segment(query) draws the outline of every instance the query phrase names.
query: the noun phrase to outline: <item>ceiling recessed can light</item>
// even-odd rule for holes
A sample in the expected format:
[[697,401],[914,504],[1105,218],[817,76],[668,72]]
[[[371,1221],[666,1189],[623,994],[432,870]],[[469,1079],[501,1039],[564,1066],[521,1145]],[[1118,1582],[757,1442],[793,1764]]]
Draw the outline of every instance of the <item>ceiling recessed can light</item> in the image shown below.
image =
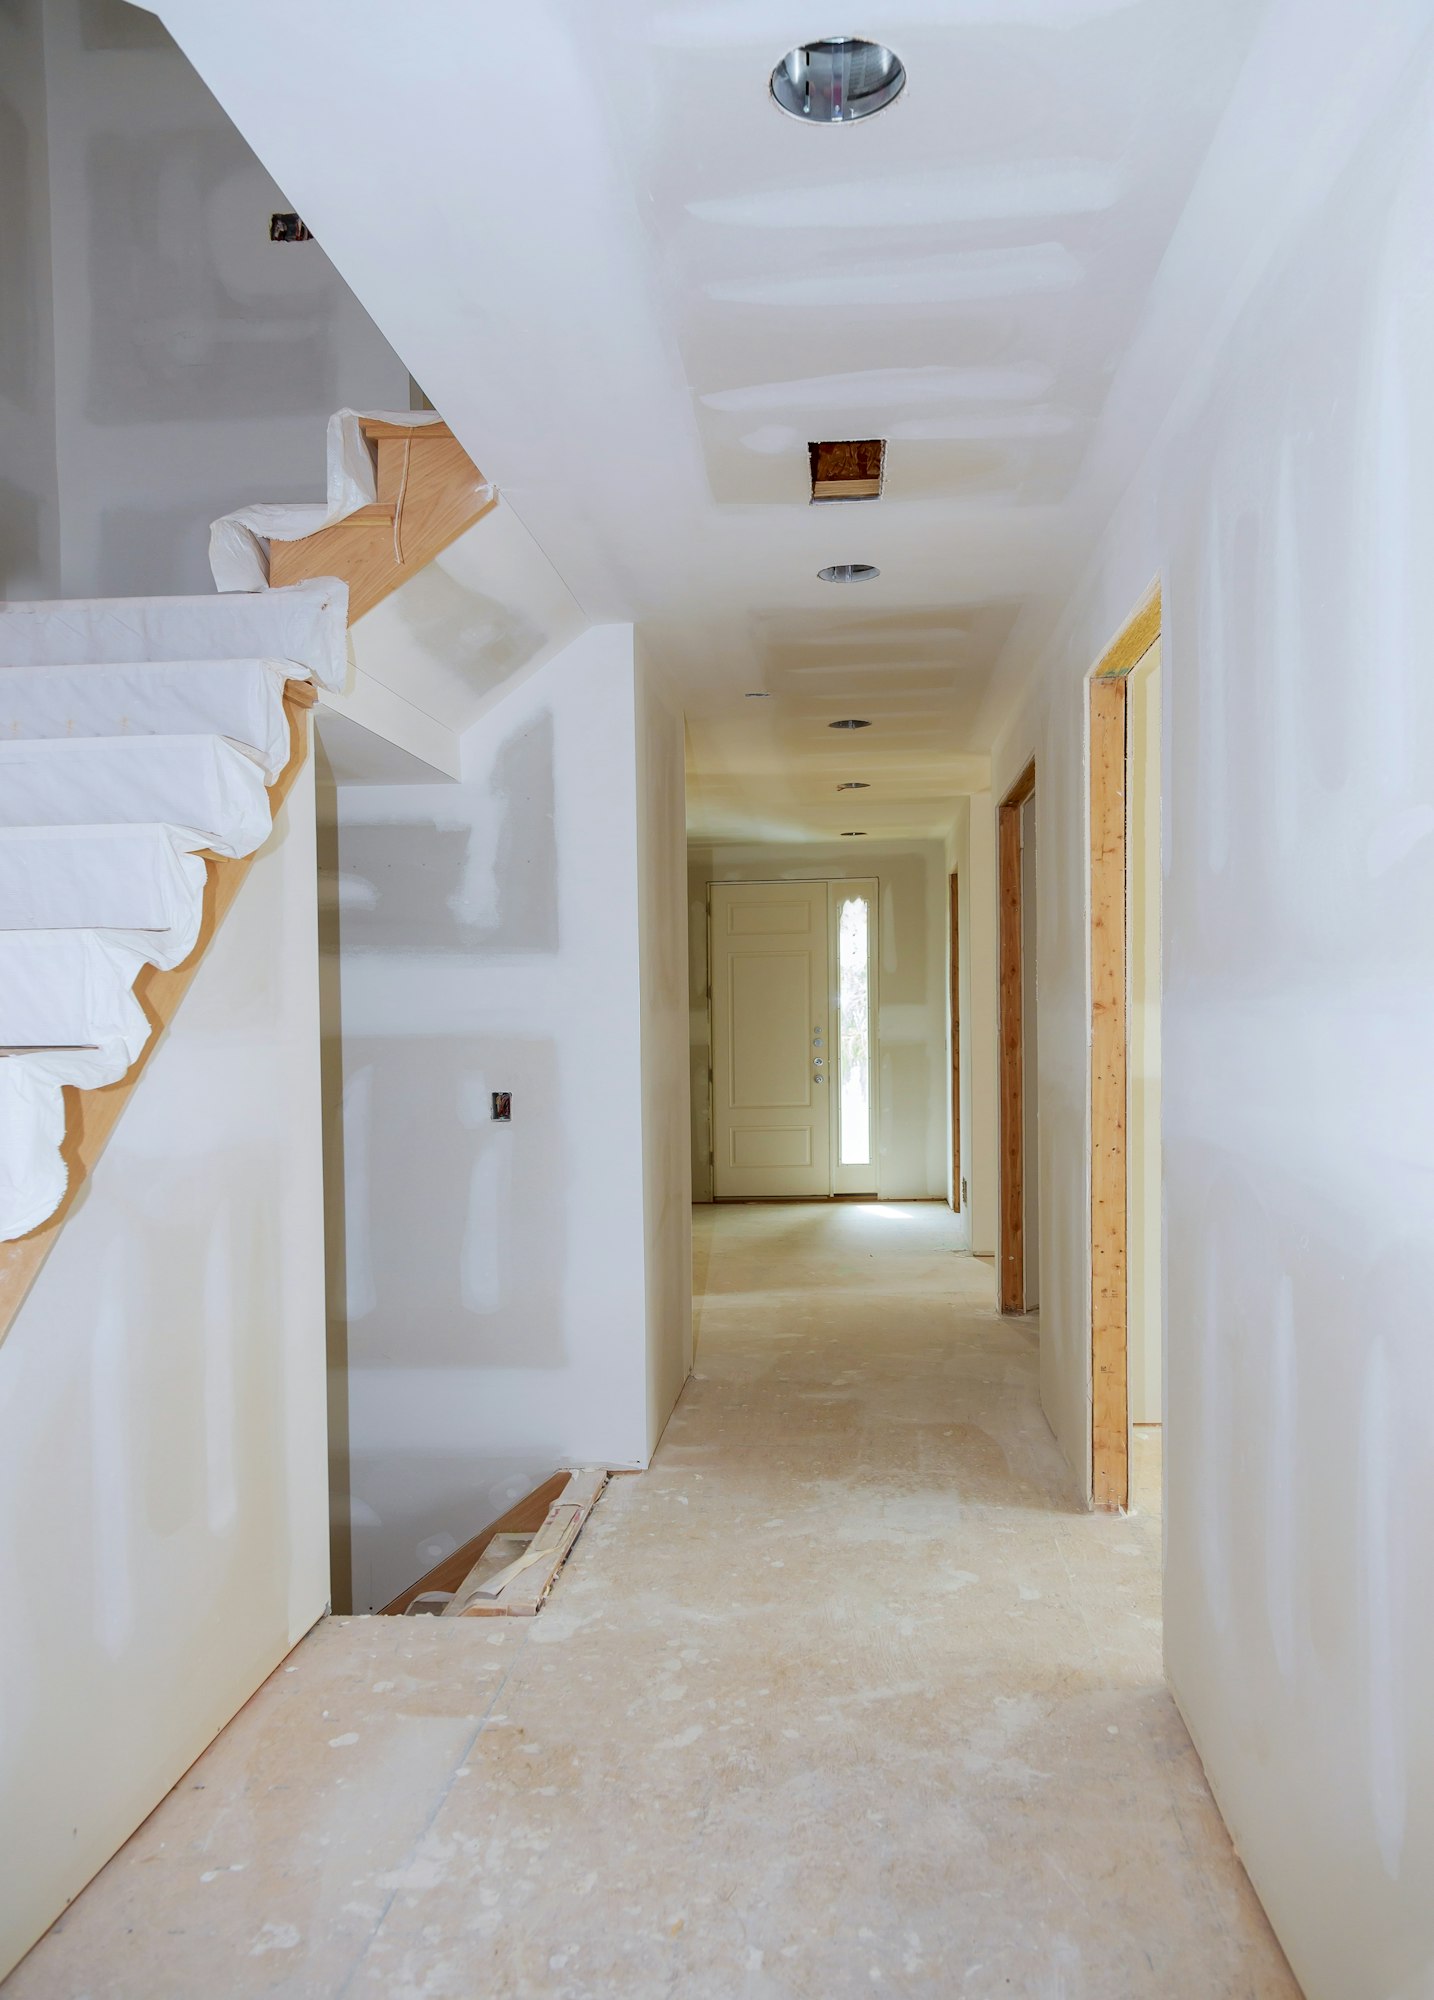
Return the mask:
[[819,579],[831,583],[851,583],[875,579],[881,574],[877,566],[867,563],[845,563],[826,566],[817,572]]
[[838,792],[842,792],[869,788],[869,781],[848,781],[838,784],[836,788]]
[[856,730],[868,728],[872,725],[868,719],[848,718],[833,721],[828,724],[829,728],[841,730]]
[[899,95],[906,82],[905,68],[893,51],[877,43],[854,37],[832,36],[793,48],[772,71],[770,89],[776,104],[791,116],[816,125],[854,122],[884,109]]
[[866,837],[865,830],[844,831],[841,837]]

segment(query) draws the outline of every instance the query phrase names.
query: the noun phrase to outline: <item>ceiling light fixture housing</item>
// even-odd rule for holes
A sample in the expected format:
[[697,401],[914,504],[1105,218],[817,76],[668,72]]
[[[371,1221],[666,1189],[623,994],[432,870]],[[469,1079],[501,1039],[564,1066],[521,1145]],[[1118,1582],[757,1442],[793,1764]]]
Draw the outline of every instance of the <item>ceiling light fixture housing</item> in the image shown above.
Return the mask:
[[832,721],[828,725],[831,729],[853,731],[867,728],[871,726],[869,719],[847,718]]
[[881,575],[878,567],[868,563],[844,563],[825,566],[818,573],[819,579],[829,583],[853,583],[872,580]]
[[866,837],[865,830],[852,830],[850,831],[844,831],[841,837]]
[[847,781],[837,785],[836,791],[843,792],[869,788],[869,781]]
[[898,56],[883,45],[855,37],[834,36],[793,48],[772,71],[770,88],[774,100],[783,111],[812,125],[848,124],[877,113],[892,103],[905,86],[906,72]]

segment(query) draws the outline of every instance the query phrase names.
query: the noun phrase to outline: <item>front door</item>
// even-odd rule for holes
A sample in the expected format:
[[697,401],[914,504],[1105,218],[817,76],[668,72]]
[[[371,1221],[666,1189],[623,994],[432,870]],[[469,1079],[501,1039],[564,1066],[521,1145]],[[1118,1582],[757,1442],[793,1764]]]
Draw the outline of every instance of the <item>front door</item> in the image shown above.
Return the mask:
[[714,1197],[755,1199],[829,1196],[831,1192],[831,1041],[827,882],[713,885],[711,892],[713,1059]]

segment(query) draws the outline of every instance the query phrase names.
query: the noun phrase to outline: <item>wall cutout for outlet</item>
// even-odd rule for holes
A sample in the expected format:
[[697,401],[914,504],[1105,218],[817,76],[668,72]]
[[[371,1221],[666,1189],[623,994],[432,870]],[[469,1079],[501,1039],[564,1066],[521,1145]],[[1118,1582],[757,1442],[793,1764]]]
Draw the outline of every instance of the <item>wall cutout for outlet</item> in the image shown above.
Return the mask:
[[879,439],[849,441],[811,442],[809,446],[813,503],[880,498],[884,473],[884,441]]
[[512,1100],[510,1091],[494,1091],[492,1095],[492,1120],[496,1122],[511,1122],[511,1110]]
[[270,224],[270,241],[283,243],[297,243],[313,241],[312,233],[295,212],[271,213]]

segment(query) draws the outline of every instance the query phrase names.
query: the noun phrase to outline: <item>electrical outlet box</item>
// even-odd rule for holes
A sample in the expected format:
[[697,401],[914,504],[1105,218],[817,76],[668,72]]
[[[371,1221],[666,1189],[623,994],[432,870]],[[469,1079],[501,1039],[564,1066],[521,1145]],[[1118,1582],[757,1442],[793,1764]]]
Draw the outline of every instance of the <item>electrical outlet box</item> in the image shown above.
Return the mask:
[[512,1108],[512,1097],[509,1091],[494,1091],[492,1095],[492,1121],[497,1122],[511,1122]]

